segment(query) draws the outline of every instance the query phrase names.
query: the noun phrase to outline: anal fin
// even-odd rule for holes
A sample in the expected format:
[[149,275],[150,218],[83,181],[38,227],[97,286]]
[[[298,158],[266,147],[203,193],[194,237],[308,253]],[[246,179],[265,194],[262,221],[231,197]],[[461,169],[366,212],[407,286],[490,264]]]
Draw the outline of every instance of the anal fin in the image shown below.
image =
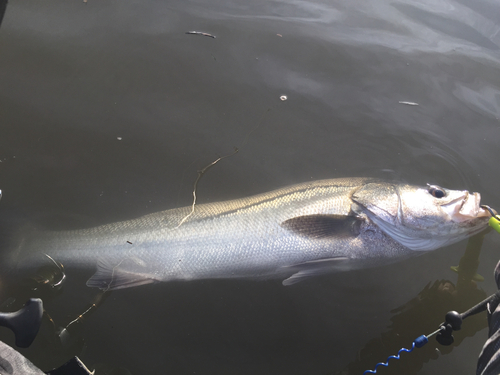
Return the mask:
[[[97,264],[97,269],[94,275],[87,281],[86,285],[90,287],[96,287],[102,290],[107,291],[127,288],[154,283],[157,282],[153,275],[133,269],[130,270],[126,268],[126,264],[129,259],[123,260],[117,263],[115,263],[101,259],[100,258]],[[137,268],[137,264],[132,268]]]
[[344,257],[337,257],[333,258],[329,258],[310,261],[287,267],[300,270],[291,276],[284,280],[283,280],[282,284],[285,286],[293,285],[309,277],[316,276],[327,273],[332,272],[335,268],[341,262],[347,261],[350,258]]

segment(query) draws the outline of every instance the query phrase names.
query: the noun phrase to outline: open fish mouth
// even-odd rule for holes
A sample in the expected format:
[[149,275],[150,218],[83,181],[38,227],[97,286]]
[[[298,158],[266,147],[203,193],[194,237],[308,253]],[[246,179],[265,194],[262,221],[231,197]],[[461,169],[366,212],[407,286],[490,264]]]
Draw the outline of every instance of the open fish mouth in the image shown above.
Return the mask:
[[449,215],[452,221],[456,222],[460,222],[469,221],[479,217],[484,217],[489,216],[489,212],[486,210],[480,207],[480,202],[481,198],[479,193],[469,193],[468,191],[464,191],[464,195],[461,199],[457,199],[447,204],[442,206],[443,210]]

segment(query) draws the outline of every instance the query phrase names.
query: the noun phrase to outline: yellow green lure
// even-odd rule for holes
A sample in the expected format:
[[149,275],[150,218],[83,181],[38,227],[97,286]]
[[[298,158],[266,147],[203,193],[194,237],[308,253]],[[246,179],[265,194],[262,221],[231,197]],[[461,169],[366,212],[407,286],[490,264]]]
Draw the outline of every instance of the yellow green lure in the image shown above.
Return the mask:
[[500,215],[496,214],[497,213],[488,206],[484,205],[481,206],[481,207],[488,210],[491,214],[492,216],[489,220],[489,226],[499,233],[500,233]]

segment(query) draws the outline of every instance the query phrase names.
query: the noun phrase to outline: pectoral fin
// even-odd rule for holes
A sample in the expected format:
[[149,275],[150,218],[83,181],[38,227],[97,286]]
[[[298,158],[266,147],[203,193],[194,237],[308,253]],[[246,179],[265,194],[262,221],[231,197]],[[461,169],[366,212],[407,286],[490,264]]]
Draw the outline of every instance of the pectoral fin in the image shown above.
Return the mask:
[[319,239],[321,238],[338,237],[356,237],[359,233],[362,220],[354,216],[338,215],[321,215],[308,215],[295,217],[287,220],[281,223],[282,227],[302,236]]
[[332,258],[322,259],[306,262],[288,267],[294,269],[298,269],[299,271],[295,273],[287,279],[283,280],[282,285],[287,286],[292,285],[312,276],[317,276],[326,273],[330,272],[336,268],[339,264],[345,262],[350,258],[344,257],[336,257]]
[[137,262],[133,262],[128,258],[117,263],[100,259],[97,264],[97,270],[93,276],[87,281],[86,285],[90,287],[96,287],[106,291],[133,287],[157,282],[153,275],[146,272],[141,272],[142,270],[138,267]]

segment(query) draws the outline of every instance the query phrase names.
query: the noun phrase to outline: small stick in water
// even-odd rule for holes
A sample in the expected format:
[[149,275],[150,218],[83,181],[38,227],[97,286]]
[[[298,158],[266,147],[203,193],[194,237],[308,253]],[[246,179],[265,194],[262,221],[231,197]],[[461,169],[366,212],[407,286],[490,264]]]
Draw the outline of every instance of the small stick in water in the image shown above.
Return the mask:
[[196,31],[189,31],[187,32],[186,33],[186,34],[197,35],[206,36],[211,38],[215,38],[217,37],[213,35],[208,33]]
[[234,152],[230,154],[220,157],[206,166],[202,169],[198,171],[198,176],[194,183],[193,190],[193,201],[191,209],[191,212],[183,218],[176,228],[177,229],[194,213],[196,201],[196,195],[197,185],[202,176],[212,167],[221,160],[234,155],[239,151],[238,148],[234,147]]

